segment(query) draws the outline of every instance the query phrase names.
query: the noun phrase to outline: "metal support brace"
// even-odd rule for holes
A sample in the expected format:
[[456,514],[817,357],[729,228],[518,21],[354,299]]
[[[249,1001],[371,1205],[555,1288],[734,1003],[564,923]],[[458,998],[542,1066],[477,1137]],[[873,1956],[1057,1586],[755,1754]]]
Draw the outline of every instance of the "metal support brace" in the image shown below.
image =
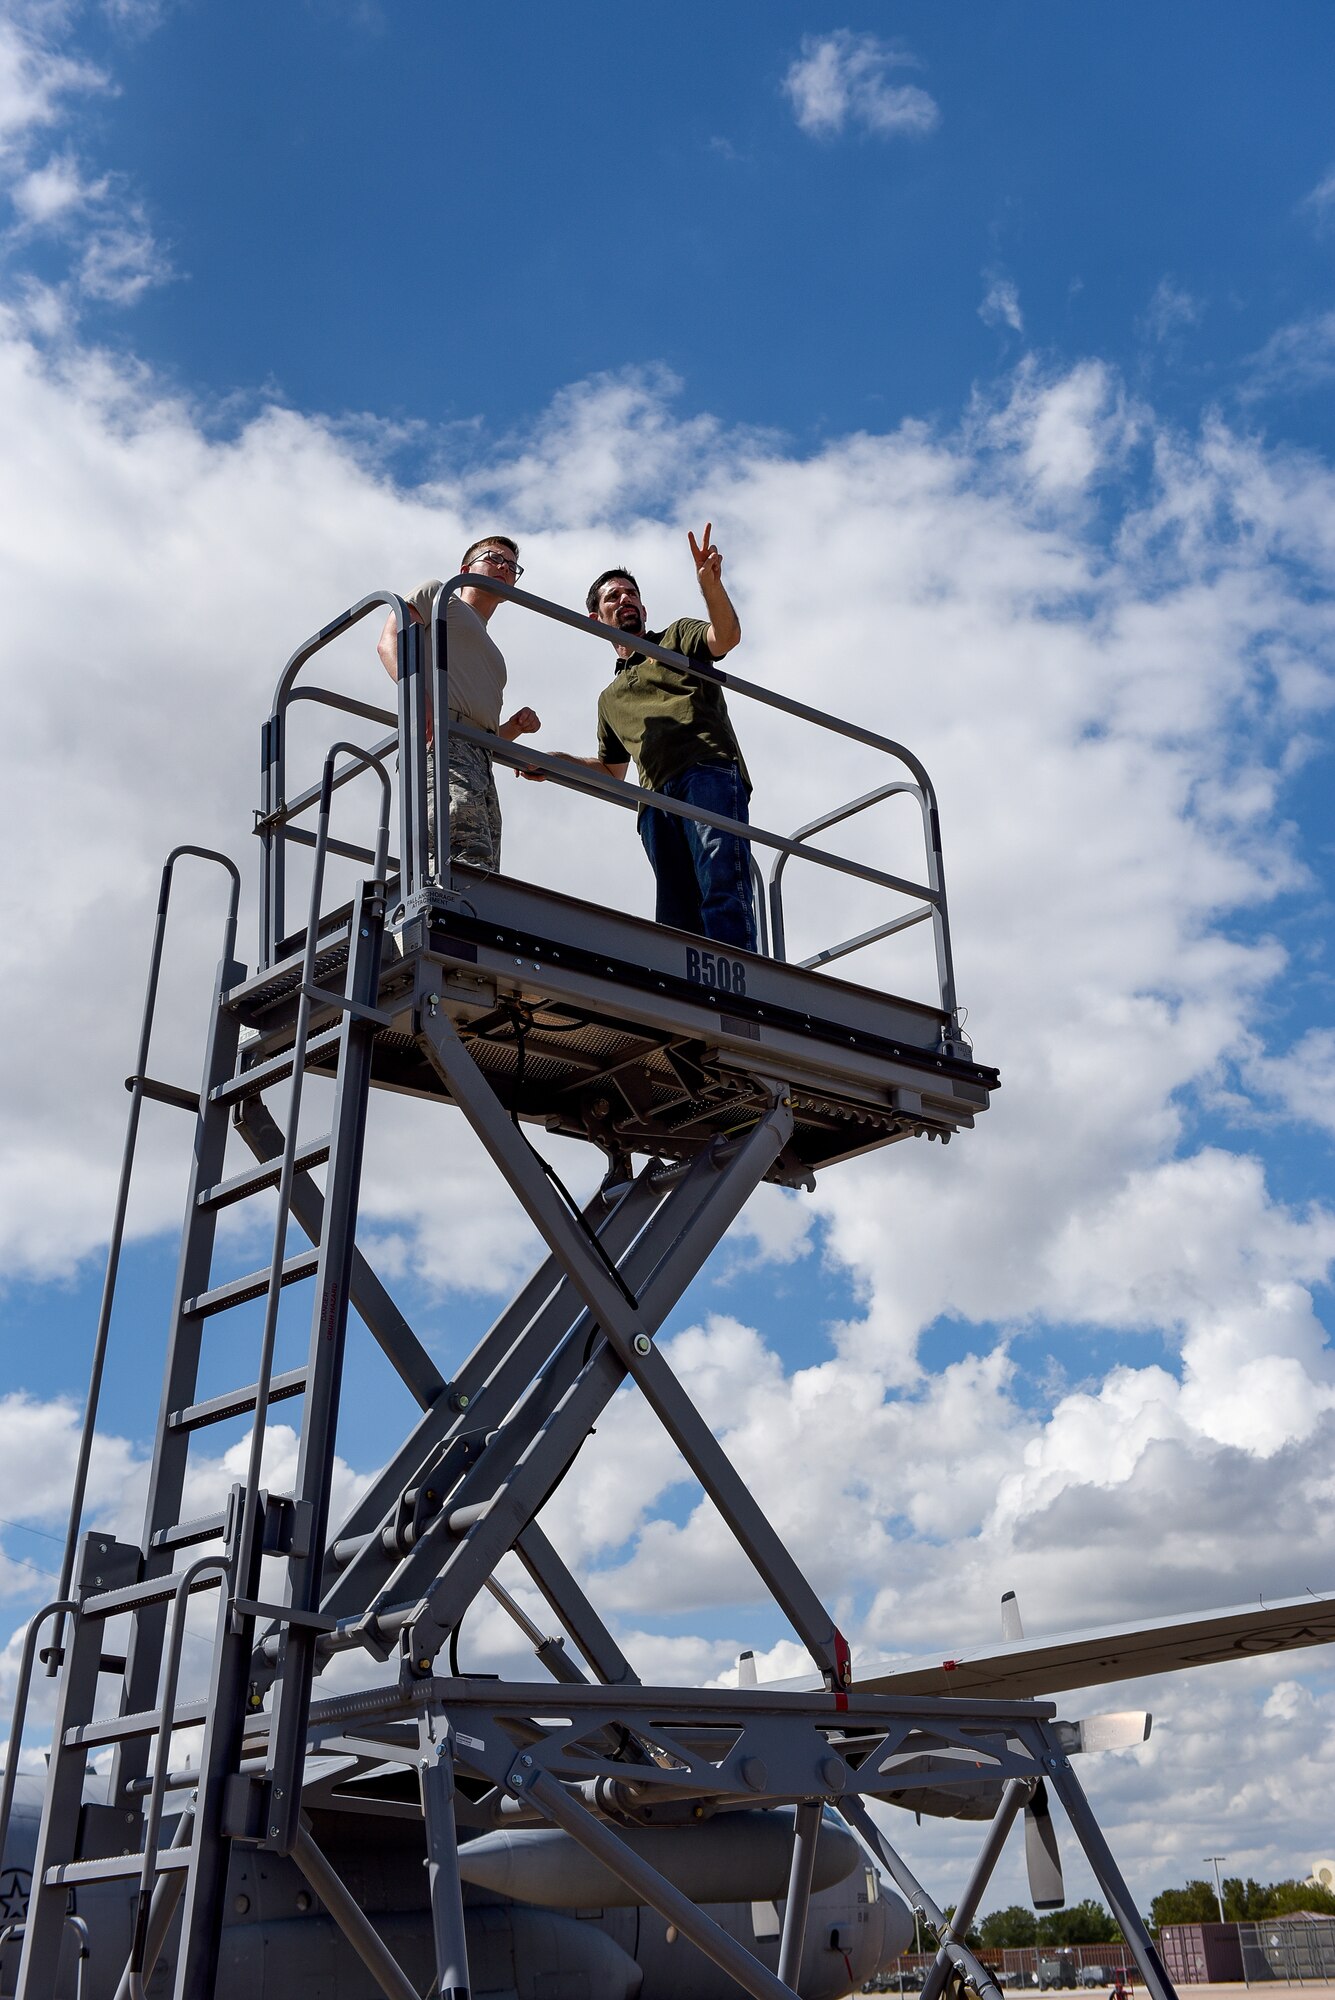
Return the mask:
[[[427,1865],[436,1965],[433,2000],[469,2000],[470,1987],[454,1805],[454,1773],[449,1728],[443,1717],[427,1718],[421,1724],[421,1752],[418,1766],[426,1839]],[[433,1743],[429,1731],[438,1724],[444,1733]]]
[[799,1802],[796,1808],[793,1850],[785,1907],[777,1975],[781,1983],[796,1989],[802,1959],[823,1807],[819,1800]]
[[386,2000],[420,2000],[417,1991],[311,1835],[304,1815],[293,1833],[292,1858],[374,1980]]
[[[528,1214],[563,1265],[625,1369],[629,1372],[833,1689],[846,1686],[849,1668],[847,1643],[653,1342],[637,1305],[632,1306],[598,1260],[571,1215],[553,1191],[539,1163],[506,1114],[446,1014],[427,1005],[421,1021],[428,1056]],[[792,1132],[792,1113],[787,1097],[779,1097],[757,1128],[776,1156]],[[738,1172],[750,1149],[746,1142],[724,1173]]]
[[529,1575],[601,1682],[610,1685],[638,1684],[639,1678],[594,1608],[537,1523],[533,1521],[516,1540],[515,1551]]
[[1055,1753],[1046,1759],[1048,1780],[1060,1798],[1114,1918],[1133,1955],[1152,2000],[1175,2000],[1174,1989],[1067,1756]]
[[511,1788],[573,1837],[582,1847],[634,1890],[639,1900],[649,1904],[757,2000],[798,2000],[791,1987],[785,1984],[660,1873],[632,1851],[610,1829],[573,1801],[557,1781],[538,1769],[528,1774],[517,1765],[511,1779]]
[[[336,1537],[363,1538],[365,1546],[337,1578],[328,1582],[321,1609],[336,1618],[365,1609],[382,1590],[399,1564],[380,1538],[392,1525],[401,1495],[407,1486],[425,1484],[449,1442],[476,1431],[496,1431],[557,1349],[586,1314],[554,1256],[549,1256],[494,1324],[459,1371],[447,1397],[436,1401],[351,1513]],[[620,1257],[664,1199],[653,1187],[648,1166],[611,1212],[603,1214],[600,1240],[612,1258]],[[601,1201],[597,1198],[584,1213],[591,1225]],[[405,1598],[414,1594],[411,1585],[400,1592]]]
[[1007,1783],[970,1877],[951,1915],[935,1961],[928,1970],[923,1989],[923,2000],[938,2000],[953,1969],[946,1946],[966,1938],[981,1898],[993,1873],[1016,1817],[1033,1793],[1033,1781],[1012,1778]]
[[1003,2000],[1003,1996],[988,1968],[965,1946],[948,1937],[949,1921],[875,1824],[861,1799],[853,1795],[846,1795],[837,1801],[837,1809],[853,1829],[858,1832],[882,1862],[915,1913],[925,1917],[943,1940],[942,1949],[950,1962],[976,1990],[982,2000]]

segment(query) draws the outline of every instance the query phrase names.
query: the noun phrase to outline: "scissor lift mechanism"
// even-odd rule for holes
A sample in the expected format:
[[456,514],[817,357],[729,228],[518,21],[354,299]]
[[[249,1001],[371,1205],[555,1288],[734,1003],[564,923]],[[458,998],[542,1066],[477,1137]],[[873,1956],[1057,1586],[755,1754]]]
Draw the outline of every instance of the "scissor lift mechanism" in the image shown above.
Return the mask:
[[[239,877],[223,856],[231,889],[201,1090],[194,1094],[149,1076],[149,1044],[171,885],[179,849],[164,877],[65,1566],[58,1599],[32,1622],[21,1675],[16,1745],[40,1632],[51,1626],[58,1711],[17,1995],[46,2000],[55,1990],[70,1889],[119,1878],[138,1886],[134,1940],[120,1991],[137,2000],[179,1908],[175,2000],[212,2000],[233,1845],[291,1855],[392,2000],[414,1990],[315,1845],[304,1810],[414,1790],[424,1819],[439,1995],[461,2000],[469,1987],[455,1827],[560,1825],[758,1997],[790,1995],[800,1962],[822,1801],[834,1802],[944,1939],[929,2000],[955,1967],[991,2000],[997,1989],[961,1939],[1015,1816],[1044,1779],[1058,1792],[1155,2000],[1173,2000],[1167,1980],[1075,1778],[1050,1704],[858,1696],[844,1639],[656,1345],[654,1337],[760,1181],[809,1186],[816,1170],[908,1136],[949,1138],[985,1109],[997,1075],[976,1062],[958,1027],[936,807],[925,771],[901,747],[723,674],[727,687],[883,750],[911,772],[788,838],[751,830],[776,855],[767,914],[773,953],[738,954],[628,916],[432,856],[426,809],[428,703],[448,714],[444,604],[458,577],[439,596],[429,646],[392,593],[365,598],[292,656],[263,739],[261,962],[252,974],[234,957]],[[819,1695],[648,1689],[543,1531],[539,1516],[610,1400],[629,1379],[662,1423],[826,1681]],[[447,1380],[355,1244],[362,1147],[373,1089],[440,1099],[462,1112],[548,1247],[543,1264]],[[137,1546],[79,1531],[140,1109],[145,1097],[182,1106],[197,1127],[143,1535]],[[776,1970],[726,1934],[617,1836],[655,1811],[795,1802],[794,1859]],[[946,1783],[957,1757],[996,1778],[1002,1799],[952,1927],[866,1812],[864,1798]],[[342,1522],[330,1508],[348,1307],[354,1306],[422,1412],[409,1436]],[[790,857],[819,860],[911,901],[906,912],[800,966],[786,963],[781,873]],[[399,635],[399,714],[308,687],[299,674],[320,649],[380,604],[395,610]],[[908,791],[922,809],[928,880],[919,885],[814,848],[809,836],[868,804]],[[536,1687],[437,1671],[468,1607],[488,1589],[516,1616],[553,1681]],[[935,930],[938,989],[930,1002],[901,1000],[811,968],[922,920]],[[382,742],[333,746],[318,786],[287,796],[285,717],[300,698],[396,726]],[[248,1474],[215,1517],[181,1519],[191,1439],[219,1422],[254,1413]],[[220,1396],[199,1393],[209,1323],[256,1299],[265,1306],[256,1378]],[[220,1281],[213,1266],[221,1210],[276,1188],[277,1220],[268,1267]],[[524,1135],[524,1123],[594,1142],[608,1162],[602,1188],[577,1212]],[[295,1490],[264,1492],[260,1456],[268,1407],[300,1397],[304,1406]],[[177,1683],[188,1602],[206,1591],[217,1600],[208,1695],[181,1699]],[[330,835],[334,793],[370,773],[382,802],[375,847],[360,849]],[[314,1280],[309,1357],[300,1370],[274,1369],[280,1292]],[[486,738],[494,755],[629,805],[638,791]],[[560,1629],[544,1638],[493,1576],[504,1556],[517,1555]],[[359,1694],[319,1698],[318,1675],[350,1652],[398,1669]],[[285,859],[292,843],[315,849],[306,923],[285,935]],[[335,1082],[331,1130],[312,1140],[299,1133],[302,1083],[314,1073]],[[365,861],[369,874],[344,908],[323,907],[328,853]],[[87,1756],[112,1748],[108,1805],[83,1803]],[[499,584],[522,607],[610,640],[609,628]],[[199,1766],[172,1770],[172,1730],[203,1727]],[[398,752],[400,860],[389,859],[390,757]],[[224,1168],[233,1127],[254,1159],[241,1173]],[[284,1588],[261,1595],[265,1556],[282,1564]],[[129,1626],[123,1655],[107,1645],[113,1620]],[[18,1758],[11,1754],[0,1816],[7,1817]],[[264,1096],[288,1089],[281,1127]],[[290,1218],[311,1247],[289,1250]]]

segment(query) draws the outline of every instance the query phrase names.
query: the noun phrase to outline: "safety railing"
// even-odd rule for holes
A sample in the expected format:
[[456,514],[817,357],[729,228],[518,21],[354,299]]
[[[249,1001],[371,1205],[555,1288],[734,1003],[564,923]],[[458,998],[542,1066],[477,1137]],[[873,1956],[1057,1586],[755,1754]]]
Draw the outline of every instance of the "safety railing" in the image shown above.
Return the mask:
[[[57,1595],[63,1600],[69,1596],[82,1520],[106,1362],[143,1101],[147,1098],[172,1103],[181,1108],[198,1108],[193,1094],[153,1080],[147,1071],[176,862],[188,855],[222,868],[231,883],[223,926],[222,962],[231,962],[235,942],[241,886],[240,872],[229,856],[185,843],[171,851],[162,871],[148,976],[133,1074],[125,1080],[131,1098],[84,1411]],[[60,1612],[46,1662],[49,1677],[55,1678],[60,1665],[64,1614]]]
[[[937,802],[930,778],[919,760],[899,742],[725,670],[703,667],[639,634],[633,635],[636,651],[823,732],[880,753],[907,773],[784,835],[621,781],[587,765],[507,741],[449,717],[447,605],[452,595],[478,579],[461,573],[437,590],[429,629],[418,625],[397,593],[378,591],[358,601],[296,650],[283,669],[262,738],[262,795],[255,828],[262,841],[260,958],[267,967],[284,954],[287,847],[315,845],[315,832],[298,822],[320,803],[319,783],[286,797],[288,716],[295,702],[310,701],[389,726],[389,732],[359,754],[377,759],[398,752],[400,857],[398,894],[406,901],[443,876],[427,812],[429,775],[447,767],[451,735],[484,746],[494,760],[635,812],[645,805],[737,835],[775,855],[768,887],[769,945],[774,958],[786,958],[783,884],[785,865],[795,858],[909,900],[910,910],[798,962],[807,969],[823,965],[925,921],[932,927],[940,1005],[956,1035],[957,1006]],[[379,606],[395,617],[398,714],[327,688],[297,683],[308,661]],[[926,880],[919,882],[810,843],[813,836],[899,794],[915,798],[921,813]],[[616,647],[628,638],[621,630],[488,576],[486,590],[523,610]],[[327,851],[356,861],[371,862],[371,851],[328,837]],[[363,767],[359,761],[335,769],[331,785],[336,791]]]

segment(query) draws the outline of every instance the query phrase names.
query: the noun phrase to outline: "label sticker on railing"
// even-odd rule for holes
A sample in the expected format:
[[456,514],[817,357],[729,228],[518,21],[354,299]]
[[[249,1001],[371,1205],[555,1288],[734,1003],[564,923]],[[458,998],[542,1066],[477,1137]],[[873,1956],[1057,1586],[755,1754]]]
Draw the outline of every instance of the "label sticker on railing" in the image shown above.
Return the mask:
[[746,970],[744,962],[730,958],[721,953],[690,947],[686,949],[686,977],[689,982],[732,994],[744,995],[746,991]]

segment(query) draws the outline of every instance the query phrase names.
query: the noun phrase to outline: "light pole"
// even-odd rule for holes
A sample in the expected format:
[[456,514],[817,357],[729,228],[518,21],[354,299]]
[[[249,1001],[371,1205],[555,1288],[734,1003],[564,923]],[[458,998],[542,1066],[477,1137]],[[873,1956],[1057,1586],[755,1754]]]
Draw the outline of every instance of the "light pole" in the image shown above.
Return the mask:
[[1204,1858],[1207,1864],[1213,1864],[1217,1901],[1219,1913],[1219,1920],[1221,1924],[1226,1922],[1220,1882],[1220,1864],[1228,1858],[1224,1855],[1213,1855]]

